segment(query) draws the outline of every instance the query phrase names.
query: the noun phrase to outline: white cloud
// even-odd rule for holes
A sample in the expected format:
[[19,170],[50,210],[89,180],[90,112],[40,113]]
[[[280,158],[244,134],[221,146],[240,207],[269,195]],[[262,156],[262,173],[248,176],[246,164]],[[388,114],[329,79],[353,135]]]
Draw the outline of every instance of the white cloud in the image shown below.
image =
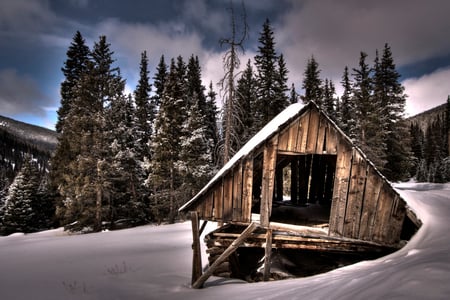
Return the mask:
[[450,92],[449,77],[450,79],[450,67],[440,69],[430,74],[425,75],[418,78],[414,78],[408,79],[403,82],[406,94],[408,95],[406,107],[406,111],[409,116],[412,116],[424,111],[445,103]]
[[43,107],[45,107],[53,104],[42,92],[35,81],[29,77],[18,74],[16,70],[10,69],[0,70],[0,105],[2,113],[11,115],[25,112],[40,115],[44,115],[44,111]]
[[314,55],[322,71],[322,76],[332,79],[336,82],[340,81],[345,65],[351,68],[357,66],[360,50],[369,53],[368,63],[372,63],[376,49],[382,50],[386,41],[392,47],[395,63],[399,66],[409,64],[435,56],[444,55],[450,52],[450,41],[447,37],[448,27],[448,11],[450,11],[450,2],[441,0],[421,1],[408,1],[404,0],[394,1],[361,1],[357,0],[337,1],[330,0],[316,1],[292,1],[292,7],[281,19],[280,24],[274,24],[277,45],[284,54],[288,65],[291,71],[291,78],[296,84],[300,81],[308,58]]

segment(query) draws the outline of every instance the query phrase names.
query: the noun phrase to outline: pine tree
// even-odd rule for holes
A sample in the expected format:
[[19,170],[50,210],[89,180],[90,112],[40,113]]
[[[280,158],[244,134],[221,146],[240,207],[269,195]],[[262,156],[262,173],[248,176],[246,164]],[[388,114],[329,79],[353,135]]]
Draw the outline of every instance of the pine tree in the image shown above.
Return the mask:
[[140,71],[140,77],[135,91],[134,92],[134,96],[136,108],[135,112],[136,116],[136,135],[135,137],[136,141],[135,146],[137,150],[137,159],[143,163],[150,160],[151,156],[149,147],[150,139],[152,135],[152,126],[155,118],[156,110],[155,100],[150,97],[151,89],[151,85],[149,82],[148,59],[145,51],[141,54]]
[[63,180],[58,188],[64,200],[59,206],[59,215],[64,217],[65,224],[77,221],[73,229],[78,230],[85,228],[92,230],[100,230],[103,217],[103,203],[107,201],[105,191],[112,184],[108,181],[110,169],[108,158],[110,154],[109,148],[112,136],[106,134],[107,130],[111,125],[107,123],[107,112],[115,100],[123,95],[124,83],[120,75],[120,70],[112,66],[114,61],[112,57],[113,53],[110,49],[105,36],[101,36],[98,42],[94,44],[87,70],[77,82],[75,97],[73,101],[73,107],[68,115],[66,125],[64,130],[73,155],[72,159],[65,168],[62,174]]
[[188,113],[188,118],[185,127],[185,131],[190,133],[181,141],[181,151],[179,164],[181,165],[180,171],[183,183],[180,189],[184,191],[184,195],[182,201],[185,202],[195,195],[212,176],[214,170],[212,158],[209,145],[214,142],[208,139],[208,127],[207,116],[201,111],[200,104],[200,98],[194,93],[191,100],[193,102]]
[[58,118],[56,125],[55,124],[56,131],[60,133],[64,127],[64,123],[71,106],[71,103],[74,98],[74,87],[76,86],[76,82],[80,79],[81,75],[86,71],[87,65],[89,58],[89,48],[85,45],[85,41],[80,32],[78,30],[73,38],[72,42],[67,51],[67,59],[64,64],[64,67],[61,69],[65,78],[65,79],[61,84],[61,105],[57,112]]
[[293,82],[291,86],[289,100],[290,104],[298,103],[299,97],[294,84]]
[[211,160],[214,166],[219,166],[219,158],[220,156],[217,152],[220,136],[217,123],[218,109],[216,103],[217,93],[214,91],[212,81],[210,81],[209,88],[206,97],[206,118],[208,134],[207,135],[209,141],[212,141],[209,145],[209,151],[211,154]]
[[375,100],[381,107],[378,118],[380,125],[379,131],[385,131],[386,157],[386,164],[383,166],[385,175],[391,180],[397,181],[406,179],[410,177],[409,171],[411,161],[411,149],[407,146],[411,143],[407,139],[408,135],[408,127],[404,121],[404,117],[406,97],[404,93],[404,88],[400,82],[400,75],[396,70],[390,47],[385,44],[381,61],[382,62],[378,63],[378,51],[375,63],[374,86],[374,96]]
[[385,136],[386,132],[380,119],[382,108],[381,103],[377,101],[372,95],[373,87],[373,83],[371,75],[372,70],[366,62],[367,53],[362,52],[360,53],[359,68],[353,68],[354,73],[353,98],[356,105],[356,137],[357,135],[356,142],[373,163],[381,170],[384,166],[386,162],[386,151]]
[[170,223],[175,220],[177,208],[181,201],[180,192],[177,188],[181,186],[182,181],[180,175],[179,163],[181,150],[181,144],[184,131],[183,126],[186,119],[185,114],[186,103],[185,96],[185,68],[182,59],[179,57],[176,64],[174,59],[171,60],[170,69],[167,79],[159,112],[155,121],[155,134],[152,139],[152,149],[153,157],[151,163],[151,171],[148,182],[153,192],[151,199],[151,207],[153,215],[158,222],[162,221],[167,217]]
[[[418,124],[411,124],[410,129],[410,134],[411,138],[410,147],[414,158],[411,167],[411,174],[415,175],[418,180],[419,176],[418,174],[421,162],[423,161],[424,147],[425,136],[423,131]],[[421,180],[423,180],[423,176],[421,174]]]
[[155,89],[153,98],[154,103],[157,111],[159,109],[162,100],[164,89],[168,74],[167,65],[166,66],[164,55],[162,55],[158,64],[155,74],[153,78],[153,85]]
[[308,60],[306,68],[304,72],[304,77],[302,87],[304,90],[304,94],[302,97],[303,103],[307,103],[312,100],[318,105],[321,106],[322,104],[323,93],[322,86],[323,83],[320,77],[320,71],[318,63],[313,56]]
[[35,226],[36,216],[39,215],[36,211],[36,207],[41,199],[39,199],[39,187],[40,183],[39,178],[39,173],[37,167],[31,162],[31,157],[27,157],[21,170],[9,187],[3,211],[3,228],[2,230],[6,235],[14,232],[24,232],[26,233],[35,231],[40,228]]
[[349,76],[348,67],[346,66],[343,74],[341,83],[344,89],[341,99],[340,115],[340,119],[339,123],[344,132],[354,141],[356,138],[356,130],[357,132],[356,123],[357,115],[356,106],[352,92],[352,85]]
[[323,103],[322,108],[333,120],[337,120],[336,115],[336,111],[335,107],[337,101],[335,95],[336,94],[335,87],[332,81],[328,79],[325,79],[325,82],[323,88]]
[[[260,129],[270,121],[274,117],[280,113],[288,104],[287,96],[281,94],[286,92],[286,79],[287,71],[284,65],[284,59],[277,56],[275,49],[274,33],[269,20],[267,18],[263,25],[263,28],[259,38],[258,54],[255,56],[256,76],[258,87],[257,91],[258,101],[255,107],[255,126],[256,130]],[[278,68],[281,67],[281,72]]]

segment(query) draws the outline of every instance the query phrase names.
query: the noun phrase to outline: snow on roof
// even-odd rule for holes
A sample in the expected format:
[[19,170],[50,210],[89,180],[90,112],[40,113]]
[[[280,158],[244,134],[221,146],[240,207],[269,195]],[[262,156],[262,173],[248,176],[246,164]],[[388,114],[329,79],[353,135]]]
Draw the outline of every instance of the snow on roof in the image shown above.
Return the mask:
[[289,121],[292,118],[299,114],[299,113],[306,105],[301,103],[296,103],[289,106],[283,111],[275,117],[255,135],[232,157],[200,191],[189,201],[182,206],[178,211],[182,211],[191,205],[195,201],[203,194],[228,170],[232,168],[240,159],[248,154],[266,140],[273,134],[283,125]]

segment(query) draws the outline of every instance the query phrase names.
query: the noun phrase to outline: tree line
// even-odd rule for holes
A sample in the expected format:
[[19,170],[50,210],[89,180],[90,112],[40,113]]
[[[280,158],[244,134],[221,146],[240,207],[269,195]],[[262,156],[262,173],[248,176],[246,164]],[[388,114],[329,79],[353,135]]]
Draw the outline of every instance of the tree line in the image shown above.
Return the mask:
[[[67,51],[67,58],[62,69],[64,80],[61,84],[61,102],[56,129],[59,134],[58,144],[51,160],[44,190],[26,184],[25,176],[34,177],[26,167],[9,187],[0,213],[1,227],[4,233],[20,230],[27,232],[36,230],[36,217],[25,219],[26,212],[37,212],[40,204],[43,208],[36,214],[48,227],[62,225],[71,230],[88,232],[132,226],[149,223],[174,222],[178,217],[178,208],[198,192],[223,164],[272,118],[292,103],[314,101],[330,116],[381,171],[392,181],[404,180],[418,173],[417,155],[410,130],[404,121],[405,94],[395,67],[390,47],[386,43],[380,58],[378,51],[371,67],[367,62],[367,53],[361,52],[357,67],[350,69],[345,66],[342,79],[343,94],[338,98],[333,80],[321,78],[319,65],[313,55],[307,62],[302,83],[303,94],[299,96],[294,85],[288,86],[288,70],[282,53],[277,53],[273,29],[269,20],[265,20],[260,34],[257,55],[239,72],[239,54],[236,48],[240,48],[244,39],[239,40],[234,37],[222,40],[231,49],[224,55],[223,104],[220,112],[217,106],[218,97],[212,82],[207,87],[203,84],[199,57],[192,55],[186,60],[181,56],[168,59],[162,55],[151,78],[147,52],[142,52],[139,68],[139,80],[133,94],[125,95],[125,80],[115,63],[114,54],[104,35],[89,49],[80,31],[76,33]],[[38,191],[43,197],[29,198]],[[11,209],[13,202],[18,208],[16,213]],[[34,191],[30,194],[18,193],[25,190]],[[443,158],[449,155],[442,152]]]

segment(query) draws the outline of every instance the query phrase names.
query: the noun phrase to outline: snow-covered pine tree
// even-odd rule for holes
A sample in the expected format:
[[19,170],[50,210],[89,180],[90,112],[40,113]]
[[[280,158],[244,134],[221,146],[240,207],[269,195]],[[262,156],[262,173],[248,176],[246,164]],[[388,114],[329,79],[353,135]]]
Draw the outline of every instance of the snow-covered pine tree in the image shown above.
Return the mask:
[[400,82],[400,74],[397,72],[390,47],[386,42],[382,55],[381,62],[378,62],[378,52],[375,60],[374,85],[374,95],[375,100],[382,108],[377,119],[385,132],[384,136],[386,148],[386,163],[383,167],[384,173],[389,180],[395,181],[408,179],[410,175],[409,171],[411,166],[411,162],[412,156],[407,125],[404,118],[405,110],[406,96],[404,92],[404,88]]
[[357,130],[356,125],[357,116],[356,105],[354,101],[355,100],[352,94],[352,84],[349,77],[348,67],[346,66],[343,74],[341,83],[344,89],[341,98],[340,115],[340,119],[339,123],[344,132],[345,132],[354,142],[357,136],[356,133]]
[[296,84],[292,83],[290,91],[289,101],[291,105],[292,104],[297,103],[299,99],[299,96],[296,90],[295,85]]
[[185,202],[195,195],[212,176],[215,169],[213,164],[210,146],[213,142],[209,138],[207,117],[202,111],[200,107],[200,98],[195,91],[190,100],[192,103],[188,112],[188,118],[184,128],[186,135],[183,139],[181,145],[181,149],[180,160],[177,164],[181,165],[180,174],[183,182],[182,186],[177,189],[184,191],[182,202]]
[[40,200],[38,196],[40,183],[39,174],[37,167],[32,161],[31,157],[27,156],[19,173],[15,178],[13,182],[9,187],[3,210],[3,227],[1,231],[5,234],[9,234],[15,232],[24,232],[26,233],[35,231],[40,228],[35,224],[36,220],[36,215],[39,215],[35,209]]
[[206,96],[206,114],[207,118],[206,122],[208,123],[208,136],[211,141],[212,139],[212,144],[209,145],[210,151],[212,157],[211,159],[214,166],[218,166],[220,154],[218,152],[218,146],[220,138],[220,134],[218,128],[218,109],[216,104],[217,94],[214,90],[212,81],[211,80]]
[[65,78],[61,85],[60,91],[61,95],[60,106],[57,112],[58,118],[55,127],[57,132],[61,133],[63,131],[65,119],[70,109],[72,100],[74,99],[74,88],[77,82],[86,70],[89,57],[89,49],[86,45],[81,33],[78,30],[75,34],[66,54],[67,58],[64,63],[64,67],[61,69]]
[[161,104],[163,95],[164,89],[168,75],[168,70],[165,61],[164,55],[162,55],[158,64],[156,70],[155,74],[153,78],[154,94],[152,97],[153,100],[156,108],[156,111],[158,111]]
[[108,126],[106,112],[110,107],[112,102],[123,94],[124,82],[121,77],[119,68],[113,67],[114,61],[112,57],[113,53],[110,49],[110,44],[106,42],[106,36],[100,36],[99,41],[94,44],[87,70],[77,82],[77,86],[74,88],[75,96],[72,109],[68,115],[65,129],[71,149],[75,155],[65,168],[63,174],[64,182],[59,186],[60,192],[64,199],[62,211],[64,215],[65,224],[77,222],[71,229],[78,230],[85,228],[89,230],[101,230],[103,216],[103,204],[105,200],[105,189],[110,186],[109,177],[110,166],[107,159],[109,153],[110,137],[106,134]]
[[148,59],[146,51],[141,53],[140,70],[140,77],[134,93],[134,99],[136,108],[135,111],[135,144],[136,158],[143,164],[151,159],[150,149],[149,145],[152,134],[152,128],[156,112],[156,108],[155,99],[150,96],[151,90],[151,85],[149,81]]
[[111,228],[117,227],[119,221],[120,226],[128,226],[145,224],[148,220],[148,209],[146,201],[146,195],[143,185],[145,174],[135,145],[137,133],[139,126],[135,126],[138,121],[135,113],[131,96],[127,97],[119,95],[111,102],[111,110],[109,110],[107,119],[110,144],[109,149],[110,153],[106,158],[109,167],[108,174],[108,180],[105,181],[105,202],[102,206],[106,207],[104,220],[107,220]]
[[321,106],[322,104],[323,93],[322,86],[323,82],[320,76],[320,72],[319,65],[313,55],[308,61],[304,72],[304,76],[302,84],[302,88],[304,89],[304,95],[301,96],[303,103],[307,103],[312,100],[318,105]]
[[337,120],[336,115],[336,110],[335,108],[337,100],[336,99],[336,93],[334,85],[332,81],[326,78],[325,81],[323,88],[323,103],[322,108],[333,120]]
[[[257,92],[258,100],[254,108],[255,122],[255,128],[257,132],[264,126],[274,117],[280,113],[288,104],[287,96],[281,97],[281,90],[285,91],[285,82],[287,71],[284,65],[284,59],[277,56],[275,49],[274,33],[271,25],[269,19],[265,20],[259,39],[258,53],[255,57],[256,75],[258,86]],[[281,74],[278,67],[281,66]]]
[[239,118],[237,118],[236,131],[238,144],[233,147],[238,150],[241,147],[256,133],[256,129],[254,125],[254,114],[252,113],[257,102],[257,83],[254,74],[252,65],[250,60],[248,60],[246,67],[237,82],[236,95],[239,110],[238,111]]
[[352,94],[356,107],[356,143],[376,166],[381,170],[384,166],[386,162],[386,143],[385,139],[386,133],[381,117],[383,109],[382,104],[372,95],[373,91],[373,83],[371,75],[372,69],[366,62],[367,54],[364,52],[360,52],[359,67],[353,69],[354,82]]
[[180,202],[180,194],[183,191],[177,190],[181,185],[180,167],[178,163],[180,159],[181,148],[181,144],[184,132],[183,127],[185,120],[186,96],[185,92],[186,88],[185,80],[186,76],[186,69],[182,58],[178,56],[177,63],[172,59],[159,111],[155,121],[155,133],[152,139],[152,150],[151,172],[149,176],[148,183],[152,191],[151,202],[150,204],[153,215],[156,221],[161,222],[166,219],[170,222],[174,222],[176,215],[178,206]]

